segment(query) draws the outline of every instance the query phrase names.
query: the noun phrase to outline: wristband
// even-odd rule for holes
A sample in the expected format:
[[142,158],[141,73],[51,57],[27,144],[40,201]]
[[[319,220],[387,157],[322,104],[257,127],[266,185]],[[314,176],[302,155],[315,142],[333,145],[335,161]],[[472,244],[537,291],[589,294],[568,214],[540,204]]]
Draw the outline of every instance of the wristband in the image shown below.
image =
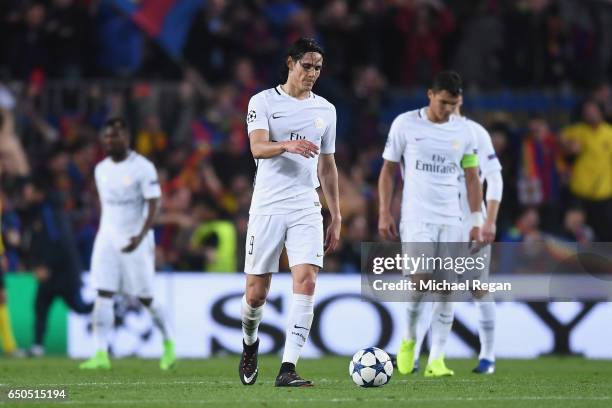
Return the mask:
[[480,228],[483,225],[484,221],[483,217],[482,212],[478,211],[479,212],[473,212],[470,214],[470,218],[472,227]]

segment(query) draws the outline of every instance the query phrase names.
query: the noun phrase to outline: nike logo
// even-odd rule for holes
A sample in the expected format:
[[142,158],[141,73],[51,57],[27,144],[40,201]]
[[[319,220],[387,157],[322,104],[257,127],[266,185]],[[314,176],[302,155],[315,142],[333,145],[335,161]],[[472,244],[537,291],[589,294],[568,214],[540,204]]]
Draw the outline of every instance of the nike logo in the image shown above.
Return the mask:
[[420,141],[426,139],[424,137],[422,138],[415,138],[415,141]]
[[277,113],[273,113],[272,116],[273,119],[275,119],[283,117],[282,115],[281,117],[281,115]]
[[318,254],[317,252],[316,257],[323,257],[323,255],[322,254]]
[[295,330],[296,329],[300,329],[309,330],[308,328],[299,326],[298,325],[294,325]]
[[250,384],[256,375],[258,371],[258,369],[256,369],[253,374],[249,377],[246,376],[246,374],[243,374],[243,376],[245,383]]

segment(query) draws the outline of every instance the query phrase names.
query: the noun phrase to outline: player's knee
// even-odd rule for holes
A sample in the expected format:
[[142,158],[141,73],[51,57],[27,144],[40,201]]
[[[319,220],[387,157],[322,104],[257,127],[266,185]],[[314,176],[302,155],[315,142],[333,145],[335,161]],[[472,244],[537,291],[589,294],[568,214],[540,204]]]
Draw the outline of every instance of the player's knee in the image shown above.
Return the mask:
[[247,294],[246,298],[247,304],[253,308],[256,308],[261,306],[265,303],[266,299],[266,298],[265,294]]
[[259,307],[265,303],[267,296],[268,291],[266,287],[262,287],[258,285],[251,285],[247,288],[246,297],[246,302],[252,307]]
[[315,280],[316,275],[314,273],[312,274],[304,275],[299,278],[294,280],[294,292],[297,293],[309,295],[313,295],[315,291],[316,283],[316,278]]

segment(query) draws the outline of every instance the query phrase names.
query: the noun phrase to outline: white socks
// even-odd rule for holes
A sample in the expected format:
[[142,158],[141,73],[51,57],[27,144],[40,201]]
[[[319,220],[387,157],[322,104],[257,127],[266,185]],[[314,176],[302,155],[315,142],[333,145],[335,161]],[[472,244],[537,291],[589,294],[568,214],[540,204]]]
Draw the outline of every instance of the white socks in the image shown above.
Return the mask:
[[171,340],[172,336],[171,337],[170,331],[167,325],[164,313],[161,307],[153,300],[151,304],[147,308],[151,315],[154,324],[160,331],[162,335],[164,341]]
[[432,313],[433,306],[431,302],[423,302],[424,304],[422,311],[417,323],[417,334],[415,346],[415,362],[419,359],[421,351],[425,336],[428,332],[431,325]]
[[490,296],[487,296],[482,299],[475,299],[475,304],[479,311],[479,321],[478,330],[481,347],[479,359],[486,359],[491,361],[495,361],[494,347],[495,335],[495,303]]
[[437,301],[434,305],[431,327],[432,341],[428,364],[442,356],[449,334],[451,330],[454,317],[454,303],[446,301]]
[[93,331],[95,342],[96,352],[101,351],[108,352],[108,341],[109,333],[112,331],[114,323],[114,312],[113,308],[114,302],[112,298],[97,296],[94,303],[93,316]]
[[282,361],[284,364],[285,362],[296,364],[299,358],[302,349],[308,337],[314,314],[314,296],[299,294],[294,293],[291,310],[286,331],[285,346]]
[[422,300],[424,294],[419,292],[412,294],[412,301],[408,301],[406,304],[407,316],[407,324],[405,338],[407,340],[417,340],[417,330],[419,322],[419,319],[423,311],[425,304]]
[[245,344],[249,346],[255,343],[258,337],[258,328],[263,316],[263,310],[265,303],[258,307],[254,308],[249,305],[246,300],[246,295],[242,297],[241,310],[241,315],[243,336]]

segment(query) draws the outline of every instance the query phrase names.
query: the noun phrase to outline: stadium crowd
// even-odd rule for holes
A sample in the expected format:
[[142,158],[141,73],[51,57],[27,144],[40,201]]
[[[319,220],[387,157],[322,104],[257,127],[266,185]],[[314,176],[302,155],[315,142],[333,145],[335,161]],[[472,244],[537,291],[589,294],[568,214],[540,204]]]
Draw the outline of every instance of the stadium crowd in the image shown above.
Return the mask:
[[[97,133],[108,116],[124,116],[132,126],[133,148],[156,163],[163,190],[162,210],[156,226],[158,270],[240,271],[243,265],[245,236],[255,168],[245,127],[246,106],[251,95],[275,84],[282,59],[281,50],[301,35],[318,38],[326,50],[324,72],[315,90],[336,105],[339,117],[336,159],[339,169],[343,229],[341,250],[326,259],[325,272],[359,272],[361,242],[376,239],[377,224],[376,181],[382,161],[381,155],[390,121],[397,113],[425,105],[425,89],[433,74],[443,68],[456,68],[465,78],[466,113],[486,125],[503,166],[505,189],[498,228],[498,239],[515,242],[549,235],[576,242],[612,241],[612,92],[608,83],[612,78],[612,5],[600,1],[540,0],[459,0],[207,1],[193,20],[180,57],[171,56],[106,1],[84,0],[6,1],[0,5],[0,21],[5,34],[0,37],[0,153],[2,225],[8,271],[32,270],[45,251],[51,257],[64,251],[87,270],[99,215],[92,170],[102,156]],[[539,102],[549,93],[569,97],[560,111],[543,104],[521,105],[519,95],[527,91]],[[502,100],[513,108],[498,109]]]

